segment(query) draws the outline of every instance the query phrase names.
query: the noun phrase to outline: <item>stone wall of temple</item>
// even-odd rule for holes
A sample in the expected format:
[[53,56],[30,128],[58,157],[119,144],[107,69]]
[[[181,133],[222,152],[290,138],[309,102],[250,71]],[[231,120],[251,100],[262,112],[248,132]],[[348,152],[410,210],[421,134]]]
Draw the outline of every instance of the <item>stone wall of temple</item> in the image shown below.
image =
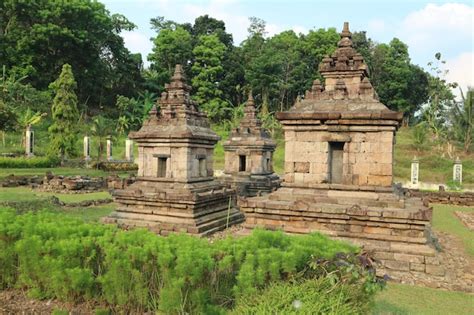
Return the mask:
[[313,184],[329,183],[329,148],[330,142],[343,142],[343,176],[342,185],[370,186],[391,186],[393,172],[392,167],[394,132],[390,131],[358,132],[339,132],[286,130],[285,135],[285,183],[305,187],[309,187]]

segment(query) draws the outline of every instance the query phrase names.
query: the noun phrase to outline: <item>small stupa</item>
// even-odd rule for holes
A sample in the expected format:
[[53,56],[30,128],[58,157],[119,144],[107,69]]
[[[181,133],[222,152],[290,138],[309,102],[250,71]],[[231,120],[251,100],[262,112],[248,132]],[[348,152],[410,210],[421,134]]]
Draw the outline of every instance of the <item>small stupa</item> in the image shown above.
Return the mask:
[[233,128],[230,136],[228,140],[224,142],[225,160],[225,166],[224,173],[221,179],[235,188],[239,196],[254,196],[270,192],[279,187],[280,181],[279,177],[273,172],[273,154],[277,145],[267,130],[263,128],[260,120],[257,116],[254,100],[251,91],[244,109],[244,116],[237,127]]

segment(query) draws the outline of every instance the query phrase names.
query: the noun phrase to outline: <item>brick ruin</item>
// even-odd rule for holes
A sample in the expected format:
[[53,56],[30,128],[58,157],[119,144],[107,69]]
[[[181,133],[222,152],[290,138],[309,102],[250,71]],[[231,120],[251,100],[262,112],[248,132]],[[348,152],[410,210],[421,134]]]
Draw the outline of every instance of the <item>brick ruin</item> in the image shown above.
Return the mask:
[[173,231],[194,234],[205,235],[242,221],[244,216],[235,208],[235,192],[213,178],[213,154],[214,146],[220,138],[211,129],[206,115],[197,109],[197,105],[190,97],[190,87],[186,82],[182,67],[177,65],[170,84],[166,84],[159,103],[161,111],[153,107],[148,118],[139,131],[130,133],[129,138],[137,142],[139,151],[138,162],[139,167],[136,182],[123,190],[116,190],[113,194],[118,205],[115,211],[103,221],[107,223],[114,223],[127,227],[137,226],[146,227],[157,233],[165,235]]
[[318,68],[326,84],[315,81],[303,100],[299,100],[289,111],[276,114],[285,132],[285,173],[282,188],[265,196],[248,198],[240,202],[240,209],[244,212],[246,219],[244,226],[249,229],[259,226],[271,229],[281,229],[290,233],[307,233],[317,231],[358,244],[371,251],[380,262],[378,272],[382,274],[387,273],[395,279],[401,279],[408,273],[415,277],[427,273],[442,277],[444,271],[436,257],[436,250],[431,244],[431,227],[432,209],[422,202],[421,198],[405,198],[402,193],[394,189],[392,183],[392,172],[394,137],[403,115],[390,110],[380,102],[369,80],[367,67],[362,56],[353,49],[349,27],[345,22],[337,50],[330,56],[325,57]]
[[254,196],[270,192],[279,187],[280,181],[279,177],[273,172],[273,153],[276,147],[276,143],[271,137],[268,131],[262,128],[262,124],[256,113],[257,113],[252,93],[249,93],[249,97],[245,106],[243,119],[240,121],[239,126],[233,129],[228,140],[224,142],[225,160],[225,165],[224,174],[219,178],[230,186],[238,191],[239,196]]

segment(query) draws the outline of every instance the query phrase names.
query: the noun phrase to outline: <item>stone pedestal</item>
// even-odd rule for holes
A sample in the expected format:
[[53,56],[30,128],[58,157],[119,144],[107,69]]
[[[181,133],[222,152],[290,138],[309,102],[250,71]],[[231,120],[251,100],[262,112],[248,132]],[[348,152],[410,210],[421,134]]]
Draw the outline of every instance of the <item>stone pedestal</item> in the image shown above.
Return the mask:
[[133,162],[134,160],[134,152],[133,141],[129,139],[126,139],[125,142],[125,159],[128,161]]
[[419,180],[419,161],[415,156],[411,164],[411,185],[416,186],[414,187],[418,186]]
[[124,227],[135,226],[146,227],[155,232],[165,235],[171,232],[183,232],[192,234],[205,235],[225,228],[243,220],[243,216],[235,207],[236,196],[235,191],[226,187],[213,178],[213,155],[214,147],[219,138],[210,128],[206,115],[197,109],[197,105],[190,97],[190,87],[186,84],[182,67],[177,65],[171,83],[166,85],[159,102],[161,109],[159,113],[154,106],[140,131],[130,133],[129,138],[137,142],[139,154],[137,160],[139,167],[137,181],[123,190],[116,190],[113,194],[118,205],[116,211],[103,220],[108,223],[114,223]]
[[113,159],[112,145],[112,141],[111,139],[107,139],[106,143],[106,147],[107,161],[112,161]]
[[237,190],[238,196],[254,196],[273,191],[280,185],[280,179],[273,171],[273,153],[276,147],[276,143],[272,140],[270,135],[266,130],[261,127],[261,121],[257,118],[255,106],[251,92],[245,108],[244,116],[238,127],[233,129],[229,138],[224,144],[225,158],[225,167],[223,176],[220,179],[231,187]]
[[35,143],[34,135],[34,131],[33,131],[31,126],[29,124],[26,129],[25,136],[25,154],[27,157],[31,157],[34,156],[34,141]]
[[84,159],[87,163],[88,162],[91,160],[90,153],[90,138],[89,136],[85,136],[83,140],[83,149]]
[[462,165],[461,161],[458,156],[454,162],[453,169],[453,181],[458,183],[461,184],[462,184]]

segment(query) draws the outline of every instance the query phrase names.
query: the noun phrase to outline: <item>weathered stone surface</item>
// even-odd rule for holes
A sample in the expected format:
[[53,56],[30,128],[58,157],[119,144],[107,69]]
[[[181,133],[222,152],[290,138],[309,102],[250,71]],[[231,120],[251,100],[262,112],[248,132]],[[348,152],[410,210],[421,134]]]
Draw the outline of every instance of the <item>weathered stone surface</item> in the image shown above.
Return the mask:
[[[271,229],[279,229],[291,233],[304,233],[318,231],[333,237],[353,242],[374,253],[380,267],[400,278],[406,273],[426,271],[427,258],[437,256],[429,238],[432,210],[418,198],[407,199],[392,187],[392,168],[394,134],[402,118],[402,114],[391,111],[379,101],[368,79],[367,67],[362,57],[352,48],[351,35],[346,24],[337,49],[330,57],[325,57],[320,65],[320,73],[325,77],[325,87],[317,79],[304,98],[296,103],[289,111],[277,114],[285,133],[285,181],[280,189],[266,196],[250,198],[240,204],[245,216],[247,229],[259,226]],[[440,271],[433,267],[429,271],[435,273]]]
[[[114,196],[118,206],[115,212],[103,221],[126,227],[142,226],[162,235],[180,231],[193,234],[203,235],[212,233],[243,220],[243,216],[235,207],[236,200],[235,191],[227,188],[213,179],[213,154],[214,146],[219,138],[210,128],[206,115],[198,110],[197,105],[190,97],[190,86],[186,84],[182,67],[177,65],[170,84],[166,85],[160,100],[160,113],[154,106],[150,112],[149,117],[139,131],[130,133],[129,138],[137,142],[139,155],[137,160],[139,167],[137,181],[130,186],[115,190]],[[121,182],[115,182],[113,187],[124,186]]]
[[236,190],[239,196],[254,196],[270,192],[278,188],[280,184],[280,180],[273,170],[273,153],[276,147],[276,144],[270,135],[268,131],[262,128],[260,119],[256,115],[256,110],[252,94],[250,93],[246,104],[243,118],[237,127],[233,129],[229,138],[223,145],[225,152],[225,166],[224,173],[220,180]]

